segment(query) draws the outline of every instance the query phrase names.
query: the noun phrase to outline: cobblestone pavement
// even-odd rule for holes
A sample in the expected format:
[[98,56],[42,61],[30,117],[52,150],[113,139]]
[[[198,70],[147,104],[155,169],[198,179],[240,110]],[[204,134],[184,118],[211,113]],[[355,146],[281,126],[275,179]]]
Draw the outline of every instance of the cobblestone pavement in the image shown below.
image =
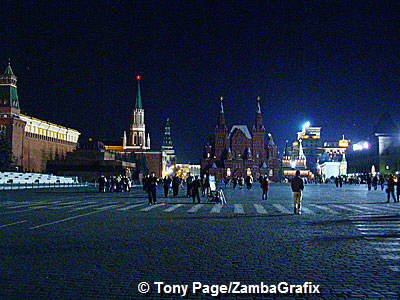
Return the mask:
[[[228,284],[234,280],[246,284],[276,284],[283,281],[293,284],[308,282],[319,285],[321,294],[304,296],[329,299],[341,297],[400,298],[400,203],[385,203],[386,194],[380,190],[368,192],[365,186],[348,186],[338,189],[331,185],[307,185],[304,195],[302,215],[294,215],[289,185],[272,184],[268,201],[262,201],[259,185],[255,185],[252,190],[225,189],[227,205],[208,203],[204,197],[199,205],[181,195],[176,198],[159,197],[157,205],[148,206],[146,195],[139,188],[130,193],[115,193],[101,194],[89,189],[67,190],[8,191],[0,193],[0,267],[0,296],[7,298],[79,298],[136,299],[142,296],[137,291],[138,282],[150,282],[151,291],[145,296],[149,298],[180,298],[179,294],[157,293],[154,281],[162,281],[169,284],[191,284],[194,280],[207,284]],[[231,295],[222,298],[253,299],[269,298],[258,294]],[[189,294],[186,298],[213,298],[208,294]]]

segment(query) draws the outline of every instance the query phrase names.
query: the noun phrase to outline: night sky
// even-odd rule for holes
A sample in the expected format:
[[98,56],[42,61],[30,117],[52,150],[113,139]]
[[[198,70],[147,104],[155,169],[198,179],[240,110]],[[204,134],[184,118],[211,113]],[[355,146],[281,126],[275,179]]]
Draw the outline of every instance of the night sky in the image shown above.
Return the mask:
[[130,113],[134,106],[136,89],[135,74],[142,74],[141,90],[147,129],[151,135],[153,149],[159,149],[162,141],[165,119],[171,118],[173,142],[180,162],[197,162],[210,135],[214,131],[218,110],[218,97],[225,96],[225,114],[228,125],[247,124],[251,129],[254,119],[256,97],[260,95],[265,127],[272,134],[281,152],[286,139],[292,140],[303,123],[308,120],[315,126],[322,126],[322,135],[324,140],[338,140],[342,134],[354,141],[370,133],[374,123],[383,111],[390,111],[395,115],[399,114],[399,72],[400,1],[266,1],[103,1],[71,5],[72,1],[47,1],[40,5],[33,1],[2,1],[0,12],[1,27],[0,42],[0,67],[4,70],[10,57],[14,72],[18,77],[18,90],[22,111],[28,115],[77,129],[86,137],[119,141],[127,127]]

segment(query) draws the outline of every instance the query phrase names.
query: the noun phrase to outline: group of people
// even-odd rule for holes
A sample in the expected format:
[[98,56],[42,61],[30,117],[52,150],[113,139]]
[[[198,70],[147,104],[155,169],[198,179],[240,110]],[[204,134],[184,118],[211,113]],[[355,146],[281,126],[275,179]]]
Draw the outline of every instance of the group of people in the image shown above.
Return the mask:
[[386,182],[384,175],[379,175],[372,176],[371,174],[367,174],[366,181],[368,188],[369,192],[373,187],[375,191],[376,190],[378,189],[378,183],[381,187],[381,190],[383,190]]
[[[400,176],[397,176],[397,177],[396,181],[395,178],[393,175],[389,175],[387,179],[387,186],[386,190],[387,196],[387,203],[391,202],[390,201],[391,195],[392,197],[394,202],[399,202],[400,200]],[[394,192],[396,186],[396,194],[397,192],[396,198]]]
[[199,204],[201,200],[200,191],[202,196],[210,195],[210,187],[208,175],[204,175],[201,179],[199,176],[192,176],[189,172],[185,180],[183,180],[176,175],[171,178],[170,176],[165,176],[164,178],[158,179],[153,172],[151,175],[146,175],[143,179],[143,188],[148,195],[149,200],[149,204],[152,205],[157,203],[157,198],[156,189],[159,184],[162,184],[164,193],[164,197],[169,197],[170,190],[172,189],[172,193],[173,197],[177,197],[181,188],[186,184],[186,197],[192,198],[194,204],[197,201]]
[[112,176],[106,177],[102,174],[98,179],[98,184],[99,192],[105,193],[106,192],[128,192],[131,190],[132,186],[132,180],[127,176]]
[[231,178],[232,177],[228,177],[224,178],[224,183],[226,188],[230,183],[232,183],[233,190],[234,189],[235,189],[237,185],[241,190],[246,184],[247,189],[251,189],[254,182],[254,179],[252,175],[249,175],[245,177],[239,176],[240,177],[235,176]]

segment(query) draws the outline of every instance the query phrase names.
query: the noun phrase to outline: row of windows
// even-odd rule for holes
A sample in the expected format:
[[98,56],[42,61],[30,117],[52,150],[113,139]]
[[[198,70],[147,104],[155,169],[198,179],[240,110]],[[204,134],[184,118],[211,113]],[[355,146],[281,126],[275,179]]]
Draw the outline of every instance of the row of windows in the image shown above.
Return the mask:
[[63,140],[46,136],[38,134],[27,132],[26,131],[25,136],[37,139],[48,141],[60,143],[71,144],[75,144],[72,142]]

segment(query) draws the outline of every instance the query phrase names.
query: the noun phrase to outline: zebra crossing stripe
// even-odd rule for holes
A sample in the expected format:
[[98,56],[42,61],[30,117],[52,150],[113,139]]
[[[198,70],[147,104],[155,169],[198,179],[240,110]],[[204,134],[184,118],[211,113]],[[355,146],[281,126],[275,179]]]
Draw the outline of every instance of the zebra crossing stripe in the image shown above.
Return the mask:
[[215,204],[211,210],[210,212],[213,213],[219,213],[221,210],[223,206],[222,204]]
[[377,211],[381,212],[382,210],[381,208],[377,208],[372,206],[371,204],[371,206],[363,205],[352,204],[348,204],[348,206],[357,208],[362,210],[371,211]]
[[400,248],[392,247],[393,248],[387,247],[389,248],[373,248],[377,251],[390,252],[400,252]]
[[182,206],[184,204],[177,204],[175,205],[174,205],[164,210],[164,212],[171,212]]
[[379,256],[383,259],[390,260],[400,260],[400,256],[396,255],[393,255],[389,254],[387,255],[381,255]]
[[195,205],[190,209],[186,212],[190,213],[194,213],[198,211],[198,210],[204,206],[204,204],[197,204]]
[[117,209],[117,210],[122,211],[130,210],[130,209],[144,205],[144,203],[140,203],[140,204],[129,205],[129,206]]
[[147,212],[155,208],[165,205],[165,203],[159,203],[161,204],[152,205],[142,209],[139,211],[146,212]]
[[107,210],[113,208],[121,206],[118,204],[113,204],[115,205],[110,205],[102,207],[96,208],[96,210],[100,211]]
[[334,204],[333,207],[336,207],[340,209],[349,211],[353,212],[362,213],[364,212],[358,209],[351,208],[341,205]]
[[276,208],[282,213],[291,213],[291,211],[290,211],[281,205],[279,204],[271,204]]
[[315,212],[311,210],[306,207],[303,206],[302,208],[302,212],[303,211],[309,214],[315,214]]
[[103,204],[100,203],[96,203],[98,204],[89,205],[75,208],[71,209],[71,211],[77,211],[86,209],[100,206]]
[[400,272],[400,266],[389,266],[390,269],[395,272]]
[[234,213],[237,214],[244,214],[244,209],[242,205],[243,204],[234,204]]
[[330,208],[325,206],[319,205],[314,205],[310,204],[313,206],[317,208],[318,209],[320,209],[332,214],[338,214],[338,212],[333,210]]
[[262,205],[258,204],[253,204],[257,212],[257,213],[261,214],[265,214],[269,213],[267,211]]

